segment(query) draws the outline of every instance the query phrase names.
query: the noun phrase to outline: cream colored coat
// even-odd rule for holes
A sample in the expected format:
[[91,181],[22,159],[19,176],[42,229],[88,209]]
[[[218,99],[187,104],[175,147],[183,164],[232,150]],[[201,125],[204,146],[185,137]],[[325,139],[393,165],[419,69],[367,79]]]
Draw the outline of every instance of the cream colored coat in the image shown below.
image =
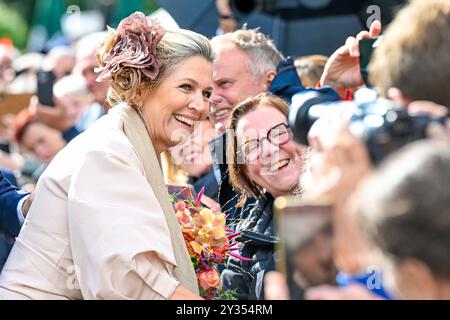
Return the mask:
[[[100,119],[58,154],[40,178],[29,214],[0,276],[0,298],[5,299],[166,299],[170,297],[179,283],[198,293],[197,281],[172,210],[168,201],[168,194],[164,187],[160,167],[150,143],[148,150],[138,151],[125,133],[124,121],[131,121],[135,136],[144,136],[150,141],[141,120],[133,109],[129,120],[124,120],[122,112],[128,107],[120,106],[111,110],[109,114]],[[145,160],[141,157],[150,150],[150,155]]]

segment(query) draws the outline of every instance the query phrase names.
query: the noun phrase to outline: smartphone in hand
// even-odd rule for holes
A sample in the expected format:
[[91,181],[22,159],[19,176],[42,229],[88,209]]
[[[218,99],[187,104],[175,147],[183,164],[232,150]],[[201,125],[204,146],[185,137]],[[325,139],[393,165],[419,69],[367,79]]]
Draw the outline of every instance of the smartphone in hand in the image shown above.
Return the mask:
[[280,197],[275,200],[275,223],[280,241],[278,245],[277,268],[286,278],[291,300],[303,299],[305,290],[311,287],[325,284],[336,285],[337,270],[334,265],[333,254],[333,234],[331,218],[332,208],[331,202],[327,199],[323,198],[312,201],[301,200],[295,197]]
[[7,140],[4,141],[0,141],[0,150],[5,153],[10,154],[10,145],[9,141],[5,141]]
[[382,39],[382,36],[375,38],[367,38],[359,40],[360,61],[360,65],[361,75],[363,79],[365,84],[369,86],[370,85],[369,80],[369,76],[368,65],[370,62],[375,48],[378,46]]
[[40,104],[51,107],[55,106],[53,98],[53,86],[55,81],[55,77],[52,71],[45,71],[41,70],[37,72],[37,93],[38,99]]

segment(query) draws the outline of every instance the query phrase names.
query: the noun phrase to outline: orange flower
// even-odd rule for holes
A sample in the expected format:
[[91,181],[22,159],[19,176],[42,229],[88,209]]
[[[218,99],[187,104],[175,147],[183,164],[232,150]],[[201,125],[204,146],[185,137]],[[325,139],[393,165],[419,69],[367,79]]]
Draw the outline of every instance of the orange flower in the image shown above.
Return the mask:
[[190,213],[188,209],[184,209],[182,210],[178,210],[176,213],[177,218],[178,220],[182,225],[190,223],[192,219]]
[[214,227],[225,227],[225,223],[226,221],[225,216],[221,213],[217,213],[217,214],[213,212],[209,209],[208,208],[204,208],[199,212],[198,217],[198,222],[203,225],[206,225]]
[[197,275],[199,280],[199,283],[201,288],[206,291],[210,288],[217,288],[220,284],[220,275],[217,269],[218,268],[213,267],[208,271],[204,270],[200,270]]
[[196,230],[195,225],[194,227],[191,223],[181,224],[181,230],[185,238],[190,241],[191,240],[195,239],[196,233],[197,233]]
[[199,254],[196,253],[193,248],[190,242],[186,239],[185,240],[185,241],[188,251],[190,257],[200,258]]
[[212,252],[220,256],[225,256],[227,252],[229,249],[229,242],[228,238],[225,237],[225,238],[218,241],[217,240],[212,242],[211,244]]
[[200,243],[196,241],[192,241],[191,240],[190,245],[195,253],[199,256],[200,256],[202,252],[204,249],[204,248],[201,243]]
[[208,254],[212,252],[213,248],[218,248],[224,246],[226,243],[225,216],[222,214],[215,214],[209,209],[205,208],[200,210],[201,211],[191,216],[191,222],[187,224],[182,224],[182,228],[185,238],[187,238],[194,252],[200,256],[203,252]]

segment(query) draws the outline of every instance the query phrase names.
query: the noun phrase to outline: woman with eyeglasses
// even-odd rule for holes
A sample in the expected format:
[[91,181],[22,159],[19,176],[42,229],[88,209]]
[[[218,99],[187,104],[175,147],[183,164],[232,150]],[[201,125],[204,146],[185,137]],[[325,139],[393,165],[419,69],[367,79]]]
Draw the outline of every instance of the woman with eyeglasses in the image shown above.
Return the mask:
[[228,148],[227,152],[231,184],[244,198],[248,196],[256,197],[257,201],[246,217],[242,217],[238,227],[240,234],[238,240],[243,244],[239,252],[242,260],[230,261],[228,267],[223,273],[223,285],[228,289],[237,290],[238,299],[263,299],[263,278],[266,273],[275,269],[274,257],[274,246],[279,239],[274,235],[273,224],[273,202],[276,197],[301,193],[299,182],[301,175],[304,170],[306,153],[304,148],[296,144],[292,139],[292,133],[287,124],[288,104],[280,98],[264,93],[253,98],[249,98],[240,104],[233,110],[228,129],[232,130],[235,134],[231,141],[227,142]]

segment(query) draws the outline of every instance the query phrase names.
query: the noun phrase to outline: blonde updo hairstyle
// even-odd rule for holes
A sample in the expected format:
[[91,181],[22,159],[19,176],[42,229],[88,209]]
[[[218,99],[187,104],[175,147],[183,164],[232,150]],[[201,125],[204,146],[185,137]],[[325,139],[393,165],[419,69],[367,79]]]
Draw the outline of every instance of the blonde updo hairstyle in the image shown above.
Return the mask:
[[[139,68],[133,67],[124,67],[118,72],[108,79],[110,86],[107,97],[108,103],[113,106],[119,103],[126,103],[134,108],[138,108],[142,107],[146,94],[153,89],[157,87],[170,72],[175,69],[178,64],[191,57],[198,56],[205,58],[209,62],[213,61],[213,53],[208,39],[200,34],[184,29],[178,29],[176,30],[167,30],[162,38],[157,45],[156,50],[156,59],[160,64],[158,73],[154,79],[145,76]],[[97,51],[96,56],[100,66],[103,66],[104,57],[117,40],[117,35],[111,32],[101,45]]]

